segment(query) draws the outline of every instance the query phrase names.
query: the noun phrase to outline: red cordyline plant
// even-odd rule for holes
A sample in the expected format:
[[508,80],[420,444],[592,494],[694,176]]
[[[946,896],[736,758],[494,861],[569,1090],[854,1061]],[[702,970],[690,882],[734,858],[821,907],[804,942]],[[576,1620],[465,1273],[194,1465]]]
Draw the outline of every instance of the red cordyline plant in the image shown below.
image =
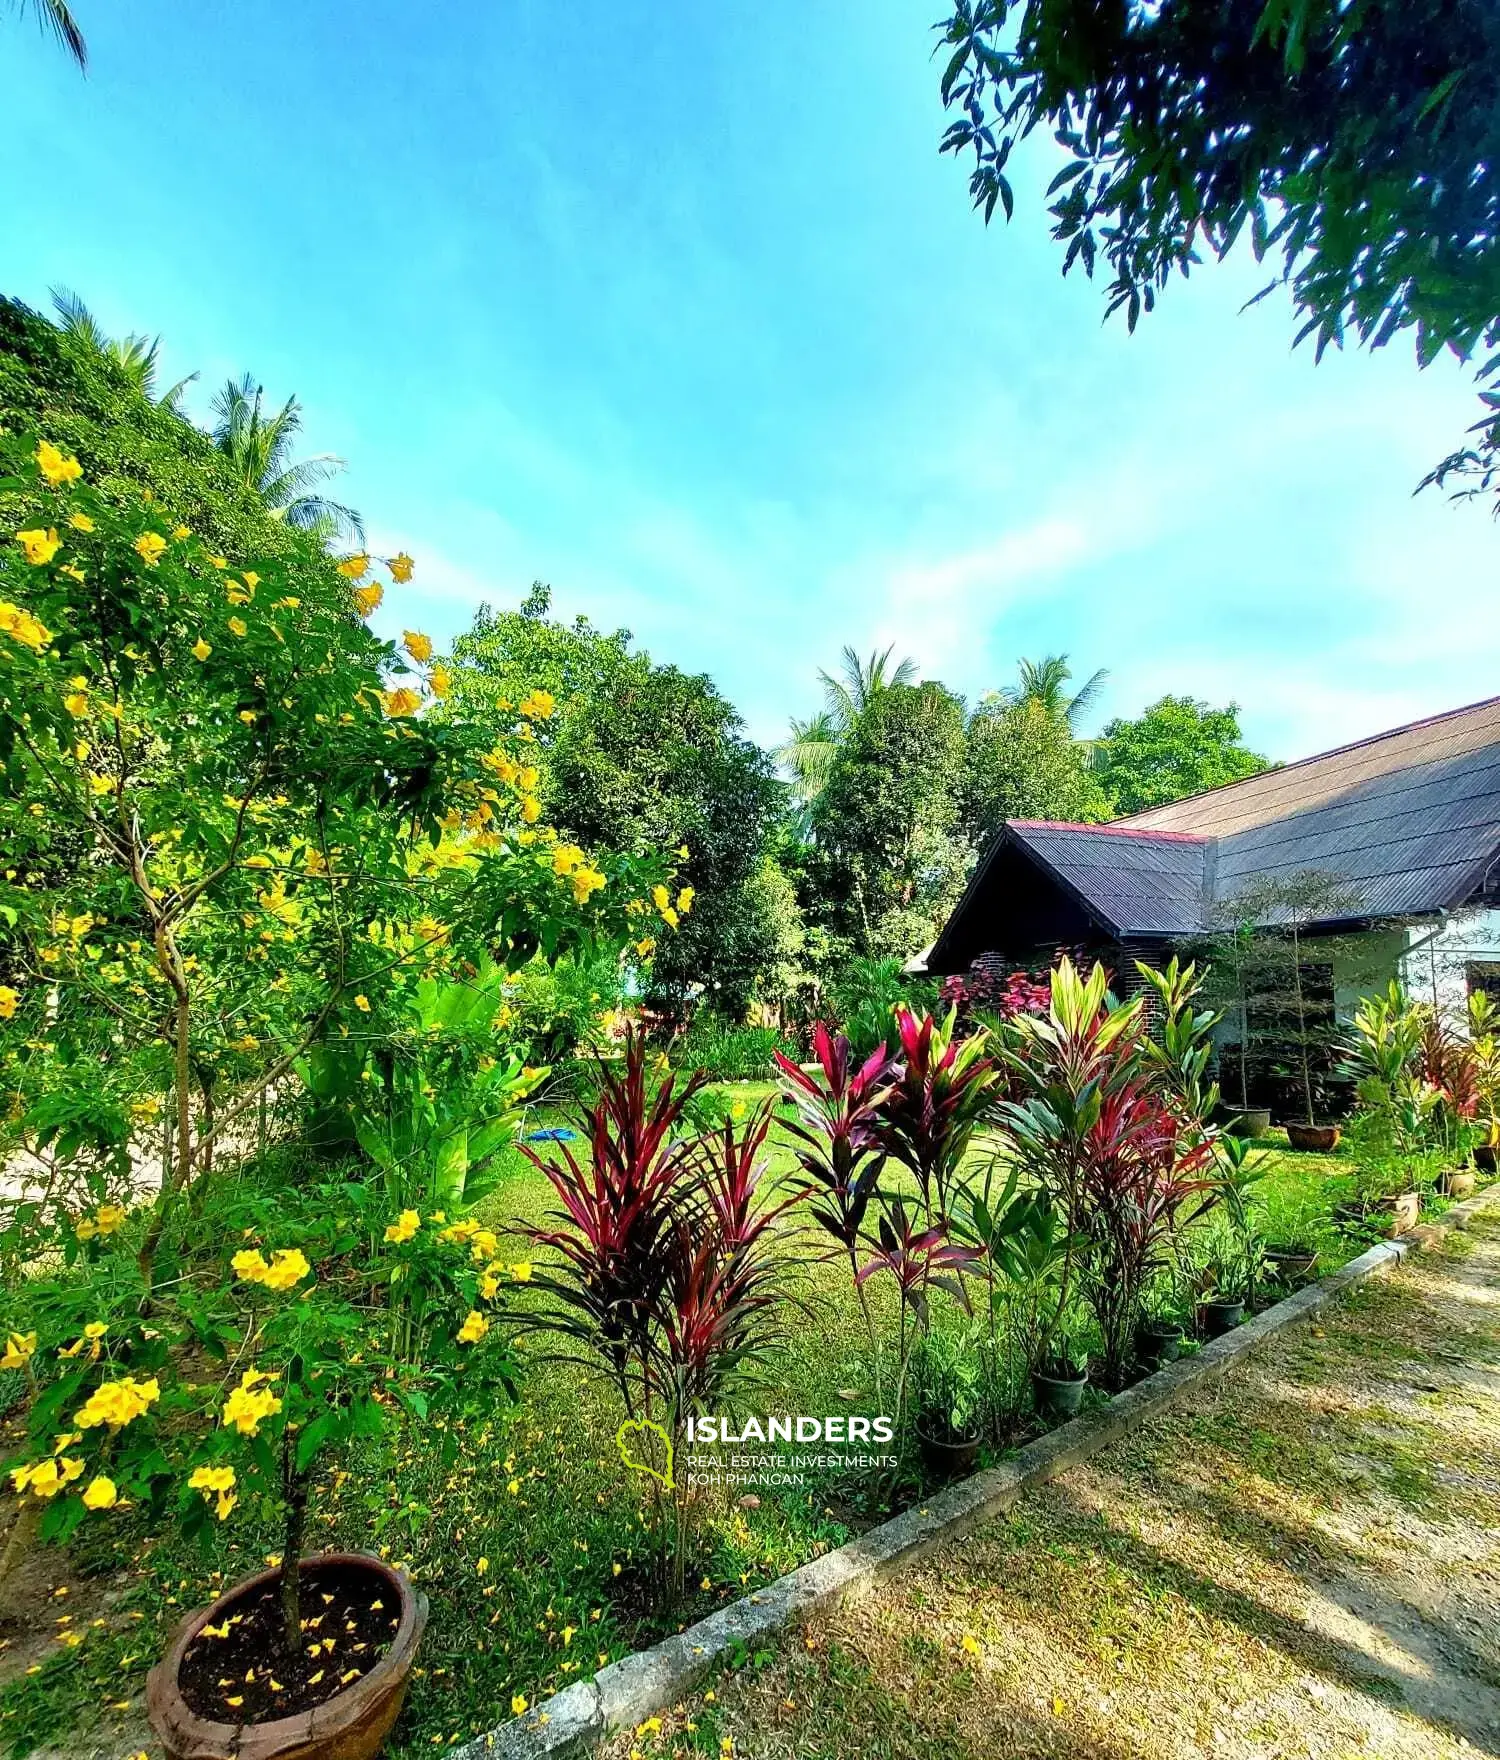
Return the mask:
[[770,1104],[703,1136],[678,1134],[685,1102],[705,1083],[700,1071],[678,1093],[670,1076],[654,1087],[647,1074],[644,1042],[632,1032],[621,1073],[601,1062],[599,1097],[583,1121],[591,1149],[585,1166],[564,1143],[554,1147],[560,1161],[528,1148],[526,1153],[546,1174],[563,1207],[526,1232],[536,1246],[554,1252],[533,1278],[547,1302],[531,1322],[582,1347],[569,1359],[606,1372],[625,1409],[635,1462],[661,1454],[648,1479],[655,1520],[658,1585],[679,1596],[684,1586],[695,1503],[673,1466],[689,1420],[754,1377],[779,1331],[789,1297],[785,1284],[791,1258],[776,1223],[802,1196],[796,1191],[778,1203],[763,1203],[764,1146],[771,1119]]
[[929,1226],[946,1225],[951,1217],[951,1188],[976,1132],[992,1110],[1002,1078],[995,1064],[983,1055],[985,1034],[960,1039],[955,1032],[956,1010],[951,1010],[942,1024],[901,1007],[895,1016],[900,1042],[900,1061],[881,1110],[881,1137],[890,1155],[908,1168],[916,1179]]
[[883,1395],[879,1340],[860,1273],[860,1241],[885,1159],[880,1109],[890,1090],[896,1065],[883,1044],[861,1063],[856,1064],[846,1035],[832,1035],[821,1021],[813,1030],[813,1050],[819,1073],[812,1075],[777,1051],[775,1056],[784,1078],[784,1087],[798,1109],[798,1121],[784,1121],[782,1128],[796,1141],[795,1156],[805,1176],[800,1188],[808,1200],[810,1216],[844,1254],[854,1278],[869,1341],[879,1397]]
[[1131,1363],[1145,1288],[1152,1274],[1166,1267],[1175,1233],[1213,1200],[1214,1143],[1191,1123],[1185,1125],[1174,1108],[1149,1089],[1143,1069],[1101,1097],[1097,1112],[1080,1141],[1082,1214],[1077,1219],[1089,1243],[1082,1289],[1098,1323],[1103,1347],[1102,1379],[1111,1389],[1123,1385]]

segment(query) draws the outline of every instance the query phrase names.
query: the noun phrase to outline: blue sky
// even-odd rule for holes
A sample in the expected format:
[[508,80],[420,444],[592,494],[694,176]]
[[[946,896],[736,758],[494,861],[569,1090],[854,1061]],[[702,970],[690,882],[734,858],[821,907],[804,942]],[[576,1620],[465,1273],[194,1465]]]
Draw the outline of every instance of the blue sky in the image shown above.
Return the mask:
[[197,367],[207,389],[244,370],[306,404],[308,445],[351,461],[340,492],[365,513],[376,549],[414,553],[417,578],[388,599],[389,626],[456,634],[479,601],[514,602],[543,577],[561,610],[632,629],[657,658],[711,673],[764,741],[816,704],[815,674],[844,644],[896,646],[970,697],[1011,678],[1017,656],[1067,651],[1079,672],[1109,667],[1103,714],[1130,714],[1167,689],[1240,704],[1253,743],[1288,758],[1500,689],[1499,530],[1482,509],[1410,492],[1476,414],[1464,372],[1447,360],[1420,375],[1405,341],[1377,356],[1292,354],[1286,301],[1238,310],[1261,280],[1248,256],[1178,283],[1132,338],[1083,279],[1061,280],[1042,205],[1050,144],[1019,162],[1017,223],[986,229],[969,209],[963,170],[940,156],[929,4],[876,0],[864,5],[695,8],[634,3],[423,8],[398,0],[262,0],[252,7],[76,0],[93,55],[87,80],[28,25],[0,17],[7,94],[0,125],[5,164],[37,167],[0,193],[7,291],[43,307],[54,282],[77,289],[108,329],[161,332],[169,377]]

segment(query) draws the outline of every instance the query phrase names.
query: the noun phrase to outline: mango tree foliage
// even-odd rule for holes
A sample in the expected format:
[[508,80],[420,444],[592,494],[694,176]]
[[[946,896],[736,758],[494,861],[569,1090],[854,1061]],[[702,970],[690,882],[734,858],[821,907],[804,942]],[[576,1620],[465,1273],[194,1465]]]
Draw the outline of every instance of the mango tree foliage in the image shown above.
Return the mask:
[[1220,710],[1192,697],[1166,695],[1133,719],[1116,718],[1106,725],[1098,749],[1097,781],[1117,814],[1134,813],[1257,774],[1270,766],[1268,759],[1244,746],[1235,703]]
[[[116,1154],[166,1108],[172,1123],[167,1172],[140,1254],[145,1280],[177,1191],[212,1164],[215,1146],[315,1044],[384,1033],[405,990],[431,976],[623,942],[660,918],[649,894],[671,876],[665,862],[590,855],[542,825],[536,730],[553,706],[536,691],[486,730],[426,713],[447,682],[426,636],[409,631],[401,648],[377,640],[363,622],[380,598],[370,559],[223,555],[147,490],[98,492],[74,455],[33,430],[0,440],[0,1004],[0,1050],[11,1129],[29,1147],[54,1153],[52,1197],[71,1206],[104,1194],[68,1188],[69,1169],[100,1170],[83,1152]],[[389,565],[399,579],[411,573],[404,555]]]

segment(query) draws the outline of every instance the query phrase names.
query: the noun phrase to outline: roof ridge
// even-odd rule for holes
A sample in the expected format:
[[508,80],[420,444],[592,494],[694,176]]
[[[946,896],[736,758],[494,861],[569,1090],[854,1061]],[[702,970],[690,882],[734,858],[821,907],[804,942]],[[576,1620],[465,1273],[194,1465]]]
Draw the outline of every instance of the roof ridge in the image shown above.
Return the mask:
[[1271,766],[1248,777],[1243,777],[1126,815],[1113,822],[1122,828],[1129,828],[1133,820],[1251,784],[1272,775],[1279,775],[1377,744],[1455,718],[1500,705],[1500,694],[1413,721],[1319,752]]
[[1150,828],[1138,828],[1121,821],[1100,824],[1039,819],[1007,819],[1004,823],[1009,827],[1021,829],[1045,829],[1146,839],[1204,844],[1213,840],[1211,834]]

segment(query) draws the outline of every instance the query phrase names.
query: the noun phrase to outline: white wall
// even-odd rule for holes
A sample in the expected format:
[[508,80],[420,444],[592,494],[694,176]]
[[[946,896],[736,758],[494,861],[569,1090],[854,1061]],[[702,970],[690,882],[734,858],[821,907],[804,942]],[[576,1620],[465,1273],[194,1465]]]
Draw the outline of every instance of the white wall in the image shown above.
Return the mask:
[[1435,932],[1432,925],[1414,927],[1407,932],[1411,944],[1401,961],[1400,980],[1414,999],[1434,1004],[1457,1025],[1463,1024],[1468,992],[1467,969],[1471,960],[1500,964],[1500,909],[1476,907],[1453,911]]

